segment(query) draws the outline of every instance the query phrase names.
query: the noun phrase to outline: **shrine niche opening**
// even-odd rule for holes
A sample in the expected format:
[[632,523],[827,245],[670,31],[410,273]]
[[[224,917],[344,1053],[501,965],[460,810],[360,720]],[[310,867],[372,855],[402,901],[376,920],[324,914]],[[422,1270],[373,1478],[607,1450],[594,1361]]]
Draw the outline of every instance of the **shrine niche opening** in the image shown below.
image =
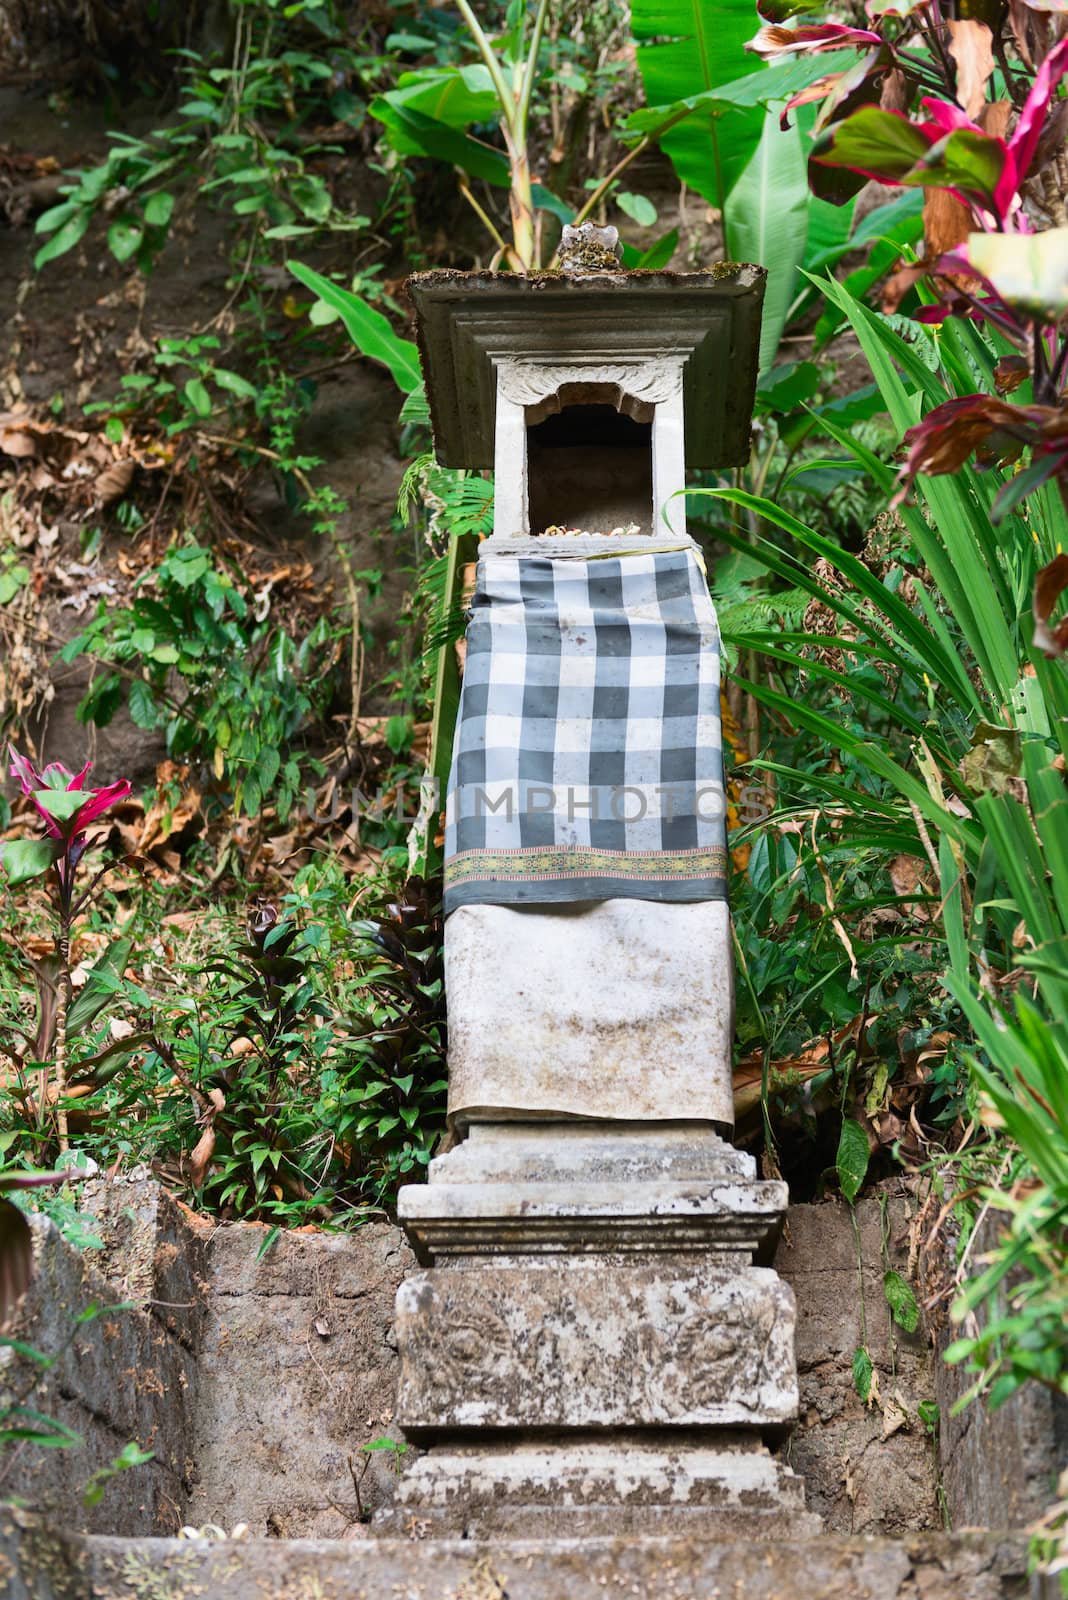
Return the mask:
[[652,531],[653,499],[652,424],[654,406],[621,393],[614,385],[568,384],[539,404],[526,407],[528,508],[530,532],[539,534],[552,527],[576,527],[595,534],[626,528],[647,535]]

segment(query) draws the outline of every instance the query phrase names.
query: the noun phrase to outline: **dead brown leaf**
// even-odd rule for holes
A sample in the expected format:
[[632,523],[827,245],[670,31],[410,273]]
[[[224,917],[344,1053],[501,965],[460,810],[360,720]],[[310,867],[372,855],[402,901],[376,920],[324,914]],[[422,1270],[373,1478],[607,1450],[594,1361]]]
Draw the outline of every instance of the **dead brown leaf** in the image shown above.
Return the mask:
[[194,1188],[199,1188],[204,1182],[214,1151],[216,1140],[214,1129],[209,1125],[204,1130],[190,1157],[190,1182]]
[[116,461],[98,476],[95,483],[96,496],[102,506],[124,496],[133,481],[136,463],[129,457]]
[[957,98],[970,118],[977,119],[985,103],[986,86],[994,71],[993,38],[991,30],[985,23],[969,19],[953,20],[947,19],[946,25],[949,33],[949,52],[956,65],[956,80]]
[[[971,210],[947,190],[931,188],[926,191],[923,211],[924,233],[928,263],[937,261],[939,257],[956,249],[966,240],[974,226]],[[978,283],[977,279],[970,277],[952,281],[964,284]]]
[[914,894],[921,883],[921,876],[925,863],[919,858],[904,853],[892,859],[889,868],[890,878],[896,894],[902,896]]
[[37,453],[37,440],[28,419],[10,413],[0,416],[0,451],[14,458],[19,459],[34,457]]

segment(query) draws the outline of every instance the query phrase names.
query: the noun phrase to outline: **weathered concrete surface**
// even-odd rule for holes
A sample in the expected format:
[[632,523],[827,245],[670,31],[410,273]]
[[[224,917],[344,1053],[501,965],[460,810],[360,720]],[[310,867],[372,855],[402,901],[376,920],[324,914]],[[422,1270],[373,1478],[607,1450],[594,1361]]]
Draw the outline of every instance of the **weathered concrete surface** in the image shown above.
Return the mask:
[[[902,1195],[886,1197],[886,1249],[880,1201],[864,1199],[855,1208],[856,1233],[845,1203],[792,1206],[774,1265],[793,1288],[797,1302],[796,1349],[800,1390],[800,1423],[785,1451],[790,1464],[805,1480],[808,1507],[822,1515],[829,1532],[897,1535],[941,1526],[936,1450],[918,1416],[918,1404],[935,1398],[932,1356],[923,1332],[908,1335],[892,1324],[883,1288],[886,1267],[906,1273],[911,1200]],[[855,1350],[864,1342],[873,1360],[882,1403],[868,1407],[856,1396],[851,1367]],[[992,1526],[1011,1526],[1003,1510],[991,1517]]]
[[[955,1417],[952,1408],[976,1376],[963,1365],[948,1367],[938,1358],[935,1364],[935,1392],[940,1409],[943,1486],[952,1526],[1023,1526],[1041,1516],[1052,1502],[1058,1476],[1068,1465],[1068,1400],[1036,1384],[1027,1384],[994,1412],[982,1402],[971,1404]],[[943,1287],[952,1283],[956,1239],[947,1234],[935,1261],[928,1263],[929,1274],[941,1274]],[[950,1323],[944,1302],[934,1320],[938,1356],[963,1331]],[[992,1249],[996,1240],[997,1220],[987,1219],[970,1249],[973,1262]]]
[[471,1429],[569,1430],[671,1426],[782,1428],[796,1416],[797,1392],[793,1353],[793,1293],[769,1269],[683,1265],[617,1265],[574,1258],[562,1264],[468,1266],[436,1269],[410,1277],[397,1293],[397,1331],[402,1363],[396,1414],[407,1435],[420,1439]]
[[[208,1247],[209,1308],[198,1369],[199,1400],[191,1449],[199,1475],[184,1517],[193,1526],[247,1524],[253,1535],[349,1537],[363,1533],[349,1458],[358,1476],[367,1464],[360,1447],[391,1432],[397,1365],[393,1328],[393,1305],[397,1287],[414,1261],[398,1229],[374,1223],[351,1235],[283,1233],[260,1261],[256,1257],[268,1234],[265,1226],[237,1224],[216,1229]],[[360,1486],[361,1505],[367,1514],[391,1493],[395,1477],[386,1458],[373,1455]]]
[[[123,1294],[97,1274],[93,1251],[81,1252],[69,1245],[49,1219],[34,1217],[35,1277],[14,1324],[14,1336],[56,1359],[25,1403],[81,1434],[85,1445],[67,1450],[40,1449],[25,1441],[6,1454],[0,1464],[0,1489],[51,1511],[62,1527],[132,1535],[177,1532],[193,1469],[191,1451],[196,1374],[193,1354],[154,1317],[139,1309],[109,1310],[122,1302]],[[81,1499],[89,1475],[108,1466],[130,1441],[156,1453],[153,1461],[114,1478],[100,1506],[87,1510]],[[0,1394],[27,1393],[37,1368],[14,1353],[0,1372]],[[93,1318],[78,1322],[93,1306],[100,1310]]]
[[125,1299],[137,1302],[194,1354],[198,1348],[206,1309],[206,1234],[211,1231],[207,1219],[196,1219],[157,1183],[144,1177],[120,1175],[110,1179],[95,1178],[78,1186],[77,1203],[102,1240],[103,1250],[91,1258],[95,1267]]
[[533,1520],[549,1516],[556,1537],[668,1534],[675,1537],[732,1538],[806,1537],[821,1532],[817,1518],[804,1513],[804,1485],[756,1439],[718,1433],[696,1441],[652,1435],[600,1435],[584,1439],[538,1441],[523,1439],[499,1445],[437,1446],[421,1457],[399,1482],[394,1504],[375,1518],[376,1533],[492,1539],[527,1537]]
[[1025,1541],[989,1535],[921,1535],[900,1542],[867,1539],[723,1543],[661,1539],[554,1539],[549,1512],[528,1541],[488,1545],[475,1541],[250,1542],[75,1540],[24,1529],[20,1546],[17,1519],[0,1512],[0,1556],[14,1573],[9,1600],[387,1600],[604,1600],[615,1595],[621,1600],[793,1600],[1024,1600],[1030,1591],[1025,1572]]
[[448,917],[445,933],[445,984],[449,1002],[449,1112],[458,1121],[560,1117],[662,1121],[696,1119],[732,1127],[731,1039],[733,1027],[733,964],[728,910],[724,902],[665,904],[620,899],[573,907],[464,906]]

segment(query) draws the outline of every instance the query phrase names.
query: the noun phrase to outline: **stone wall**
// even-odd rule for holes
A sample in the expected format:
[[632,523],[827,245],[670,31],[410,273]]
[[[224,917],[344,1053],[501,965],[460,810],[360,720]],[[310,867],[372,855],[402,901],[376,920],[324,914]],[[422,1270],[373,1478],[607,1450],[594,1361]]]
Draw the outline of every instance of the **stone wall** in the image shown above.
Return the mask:
[[[1068,1399],[1036,1384],[1027,1384],[1008,1402],[993,1411],[983,1404],[970,1404],[955,1417],[953,1408],[975,1379],[964,1365],[950,1366],[935,1360],[935,1391],[941,1414],[944,1495],[952,1526],[1023,1526],[1039,1518],[1051,1503],[1058,1475],[1068,1464]],[[957,1240],[949,1232],[940,1247],[940,1260],[929,1264],[945,1284],[953,1280]],[[943,1309],[934,1321],[933,1338],[939,1355],[962,1330],[952,1326]],[[971,1259],[979,1261],[995,1242],[996,1224],[991,1218],[981,1225],[971,1248]]]
[[[214,1227],[192,1217],[153,1183],[84,1184],[78,1199],[104,1249],[75,1250],[46,1219],[35,1219],[36,1276],[15,1324],[15,1336],[59,1359],[31,1402],[83,1436],[84,1449],[21,1448],[0,1490],[47,1510],[68,1529],[128,1536],[177,1533],[182,1524],[248,1525],[252,1532],[271,1537],[348,1536],[365,1531],[363,1520],[392,1493],[394,1461],[387,1455],[364,1456],[361,1446],[390,1432],[396,1373],[392,1327],[394,1294],[413,1259],[400,1230],[378,1222],[353,1235],[283,1233],[262,1256],[269,1229],[250,1225]],[[156,1453],[154,1461],[114,1479],[99,1507],[87,1511],[81,1496],[90,1473],[108,1465],[131,1440]],[[0,1375],[5,1390],[19,1392],[33,1377],[32,1363],[16,1358]],[[89,1306],[113,1307],[135,1303],[77,1323]]]
[[[38,1272],[15,1332],[41,1349],[64,1352],[34,1403],[85,1435],[84,1451],[22,1450],[0,1491],[44,1504],[70,1529],[134,1535],[175,1533],[182,1524],[248,1525],[251,1536],[353,1538],[367,1533],[364,1519],[391,1496],[396,1462],[387,1454],[364,1455],[361,1446],[391,1433],[397,1363],[393,1326],[395,1289],[415,1265],[401,1231],[378,1221],[353,1234],[285,1233],[266,1249],[268,1229],[254,1225],[213,1226],[193,1218],[152,1183],[86,1183],[81,1201],[105,1247],[79,1254],[48,1223],[37,1223]],[[1019,1526],[1041,1511],[1063,1434],[1044,1395],[1026,1392],[992,1417],[975,1409],[950,1420],[953,1375],[935,1364],[926,1339],[892,1330],[881,1281],[886,1264],[905,1270],[910,1200],[891,1193],[883,1210],[878,1198],[860,1202],[853,1218],[841,1202],[792,1207],[775,1265],[796,1293],[801,1423],[785,1449],[790,1465],[806,1479],[808,1503],[832,1534],[904,1535],[941,1528],[939,1459],[917,1413],[921,1401],[937,1398],[942,1411],[941,1475],[953,1526]],[[116,1479],[98,1510],[85,1511],[80,1494],[90,1471],[107,1465],[130,1439],[157,1452],[153,1463]],[[854,1391],[852,1355],[864,1338],[876,1368],[880,1402],[866,1407]],[[72,1320],[92,1302],[104,1306],[133,1300],[137,1309],[110,1312],[75,1328]],[[7,1388],[30,1375],[18,1361],[1,1372]]]
[[399,1228],[373,1222],[354,1234],[285,1233],[259,1258],[269,1230],[259,1225],[235,1225],[214,1229],[208,1244],[208,1309],[198,1367],[199,1398],[192,1444],[197,1476],[184,1518],[194,1526],[247,1524],[252,1533],[279,1537],[351,1537],[367,1532],[362,1520],[391,1494],[395,1474],[389,1454],[364,1455],[360,1447],[391,1432],[397,1361],[392,1321],[396,1289],[415,1261]]
[[[911,1200],[893,1194],[859,1201],[853,1218],[841,1200],[791,1207],[774,1265],[794,1290],[798,1307],[796,1345],[800,1390],[800,1423],[787,1448],[790,1464],[805,1480],[808,1506],[823,1516],[828,1532],[895,1534],[942,1527],[937,1449],[920,1419],[919,1404],[935,1400],[935,1381],[929,1344],[922,1331],[910,1336],[892,1324],[882,1284],[887,1267],[906,1273]],[[864,1344],[874,1364],[877,1386],[868,1406],[858,1397],[853,1378],[853,1353]]]
[[[74,1430],[85,1442],[71,1449],[41,1448],[26,1440],[0,1457],[0,1498],[15,1496],[45,1510],[60,1525],[84,1531],[135,1535],[176,1531],[192,1485],[196,1382],[195,1352],[165,1326],[151,1309],[120,1309],[125,1296],[96,1270],[95,1253],[75,1251],[47,1218],[33,1219],[36,1274],[14,1328],[15,1336],[56,1361],[30,1393],[38,1367],[17,1353],[0,1371],[0,1395],[27,1396],[26,1404]],[[109,1466],[130,1441],[156,1453],[152,1462],[117,1476],[98,1507],[86,1508],[81,1497],[90,1475]],[[171,1280],[164,1272],[153,1287],[167,1288]]]

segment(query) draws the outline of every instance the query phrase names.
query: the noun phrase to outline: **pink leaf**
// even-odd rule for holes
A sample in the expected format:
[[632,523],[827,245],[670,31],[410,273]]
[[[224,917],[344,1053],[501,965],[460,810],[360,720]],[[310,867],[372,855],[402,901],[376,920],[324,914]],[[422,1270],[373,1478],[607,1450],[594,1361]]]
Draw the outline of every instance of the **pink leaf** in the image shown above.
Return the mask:
[[1048,54],[1038,71],[1009,143],[1009,148],[1016,162],[1019,183],[1023,181],[1033,160],[1053,94],[1068,69],[1068,38],[1064,38]]
[[980,131],[975,123],[956,105],[927,96],[921,103],[931,120],[924,130],[931,137],[936,139],[942,135],[963,128]]
[[132,786],[129,780],[119,780],[111,785],[93,792],[90,799],[78,811],[74,819],[72,832],[79,834],[110,807],[126,797],[131,791]]
[[44,786],[41,778],[29,760],[18,752],[13,745],[9,745],[10,769],[11,776],[17,779],[25,795],[29,795],[35,790]]

